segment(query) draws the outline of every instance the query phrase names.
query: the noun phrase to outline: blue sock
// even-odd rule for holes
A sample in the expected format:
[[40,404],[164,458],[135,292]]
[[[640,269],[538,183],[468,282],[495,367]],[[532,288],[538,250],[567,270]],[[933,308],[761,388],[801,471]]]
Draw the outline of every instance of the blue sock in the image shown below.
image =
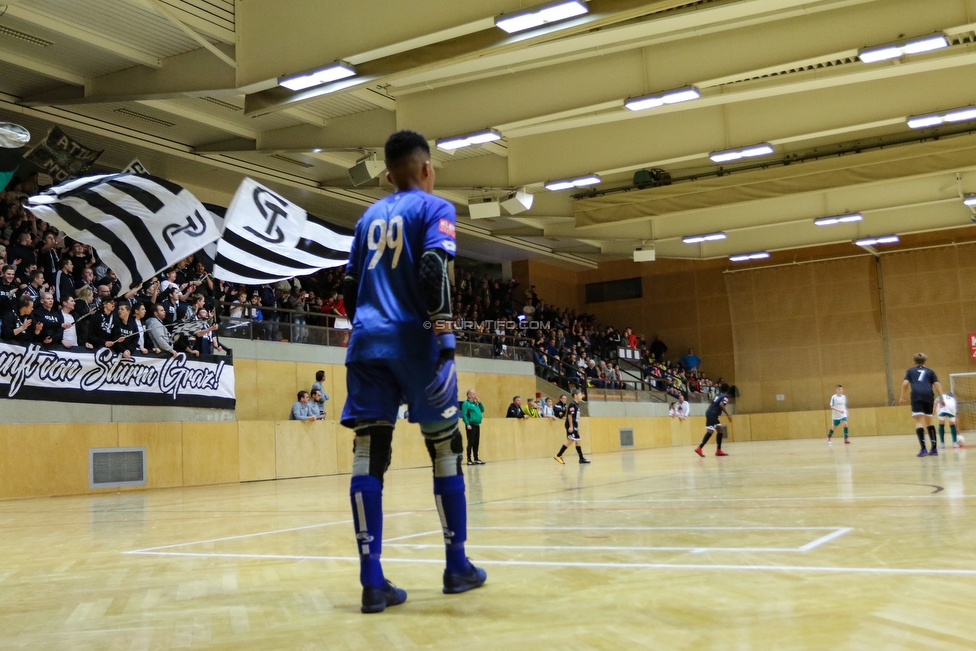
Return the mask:
[[466,539],[466,510],[465,487],[463,474],[449,477],[434,477],[434,492],[445,537],[447,570],[453,573],[463,573],[468,567],[464,546]]
[[350,493],[354,523],[361,566],[361,582],[364,587],[381,587],[386,583],[380,561],[382,545],[383,516],[382,507],[382,485],[378,479],[369,475],[358,475],[351,478]]

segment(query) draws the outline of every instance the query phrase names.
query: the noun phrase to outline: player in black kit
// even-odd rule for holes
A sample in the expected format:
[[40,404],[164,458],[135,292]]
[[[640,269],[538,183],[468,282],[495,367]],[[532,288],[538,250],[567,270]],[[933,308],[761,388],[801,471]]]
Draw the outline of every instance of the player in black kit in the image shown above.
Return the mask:
[[729,402],[729,386],[723,383],[720,388],[720,392],[713,400],[706,411],[706,433],[701,443],[694,451],[701,457],[704,457],[703,448],[707,443],[711,437],[714,431],[716,434],[717,448],[715,456],[729,456],[721,448],[724,431],[724,427],[720,422],[719,417],[723,412],[731,424],[732,418],[724,406]]
[[573,399],[569,404],[566,410],[565,426],[567,431],[567,444],[563,445],[555,456],[555,460],[561,464],[565,463],[562,457],[567,448],[575,444],[579,459],[579,463],[584,464],[588,464],[591,462],[584,457],[580,445],[579,422],[579,417],[580,407],[579,402],[582,398],[582,391],[578,389],[573,392]]
[[[934,409],[935,395],[942,396],[942,387],[934,371],[924,366],[927,360],[926,354],[919,353],[914,356],[915,366],[907,370],[902,386],[900,405],[906,404],[906,392],[910,388],[912,415],[916,424],[916,432],[921,448],[917,456],[938,456],[938,450],[936,438],[936,430],[932,422]],[[931,442],[931,449],[926,452],[925,439],[926,428]]]

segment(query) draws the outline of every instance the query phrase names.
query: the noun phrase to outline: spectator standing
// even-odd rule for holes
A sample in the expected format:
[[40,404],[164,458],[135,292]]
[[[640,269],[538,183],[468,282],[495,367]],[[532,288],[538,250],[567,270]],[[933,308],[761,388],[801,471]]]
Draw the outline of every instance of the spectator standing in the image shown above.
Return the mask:
[[153,315],[146,322],[146,328],[148,332],[149,339],[154,349],[158,352],[169,354],[173,357],[176,357],[178,353],[174,348],[171,336],[164,323],[166,312],[165,307],[160,304],[156,304],[153,309]]
[[462,403],[461,416],[466,428],[467,444],[466,449],[467,465],[484,465],[479,456],[480,436],[480,427],[483,419],[484,407],[478,398],[474,389],[469,389],[466,395],[466,400]]
[[65,348],[70,349],[79,345],[77,329],[75,325],[75,319],[72,313],[75,308],[75,299],[70,296],[62,298],[60,318],[62,323],[62,332],[61,343]]
[[2,335],[4,340],[27,344],[33,342],[34,331],[32,315],[34,302],[30,297],[25,295],[20,297],[17,301],[17,309],[8,312],[3,316]]
[[685,400],[684,395],[679,395],[677,402],[671,404],[669,412],[672,418],[677,417],[679,421],[683,421],[690,416],[690,403]]
[[554,407],[553,402],[551,398],[545,398],[541,407],[540,412],[540,416],[551,420],[555,420]]
[[522,402],[520,396],[515,396],[512,403],[508,408],[506,415],[506,418],[514,418],[519,419],[528,418],[528,416],[522,409]]
[[43,292],[40,297],[40,304],[36,306],[31,318],[34,323],[35,332],[34,341],[45,344],[55,344],[60,343],[62,333],[61,322],[58,312],[54,307],[54,296],[49,292]]
[[[314,382],[310,390],[314,401],[318,403],[318,407],[320,412],[324,417],[326,413],[325,406],[325,402],[330,399],[329,395],[325,392],[322,382],[325,380],[326,374],[324,370],[316,371],[315,382]],[[317,400],[315,397],[316,391],[318,391],[319,396]]]
[[681,358],[678,364],[689,373],[700,368],[702,362],[701,358],[696,355],[693,348],[689,348],[688,353]]
[[561,419],[565,417],[567,407],[567,403],[568,399],[566,395],[561,395],[558,401],[553,406],[553,413],[556,418]]
[[315,421],[317,417],[309,405],[310,397],[309,392],[303,390],[298,392],[297,396],[297,400],[293,405],[289,419],[292,420]]
[[668,349],[665,343],[659,339],[658,335],[655,334],[652,342],[650,346],[650,352],[656,361],[662,361]]

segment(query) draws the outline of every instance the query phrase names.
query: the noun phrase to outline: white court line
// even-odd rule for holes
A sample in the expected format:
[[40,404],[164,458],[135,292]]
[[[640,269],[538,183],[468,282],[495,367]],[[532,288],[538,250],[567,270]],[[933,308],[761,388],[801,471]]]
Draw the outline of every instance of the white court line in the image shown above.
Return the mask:
[[[123,554],[133,554],[177,547],[218,542],[269,535],[289,532],[306,530],[344,524],[350,524],[354,521],[350,519],[342,521],[325,523],[268,531],[237,535],[206,540],[179,543],[123,552]],[[395,517],[403,515],[408,515],[415,512],[404,512],[385,516],[388,517]]]
[[[875,574],[910,575],[976,576],[976,570],[921,568],[849,567],[829,566],[787,566],[680,564],[652,563],[613,563],[579,562],[531,561],[511,560],[507,561],[478,560],[478,565],[603,568],[626,569],[692,570],[753,571]],[[129,554],[186,557],[300,560],[321,560],[359,563],[359,557],[241,554],[221,554],[174,552],[134,551]],[[418,559],[382,558],[385,563],[444,564],[442,559]]]
[[827,534],[820,538],[800,547],[799,551],[806,552],[816,548],[828,542],[853,531],[853,528],[840,528],[833,532],[834,533]]
[[[465,543],[465,549],[496,549],[519,550],[567,550],[575,552],[604,551],[683,551],[695,553],[701,553],[714,551],[725,552],[785,552],[794,553],[807,551],[802,548],[773,548],[695,547],[652,547],[630,546],[592,546],[588,545],[566,546],[534,545],[473,545]],[[384,547],[416,549],[443,548],[444,544],[395,544],[387,545],[384,540]]]
[[435,534],[439,534],[443,535],[443,530],[435,530],[433,531],[425,532],[413,534],[391,538],[384,538],[383,542],[384,544],[389,543],[395,541],[403,540]]
[[[810,500],[840,500],[844,501],[857,500],[892,499],[928,499],[940,494],[912,495],[872,496],[821,496],[799,497],[782,497],[704,498],[683,498],[631,499],[581,500],[505,500],[482,503],[487,506],[517,504],[594,504],[607,503],[673,503],[688,502],[693,503],[731,501],[787,501]],[[963,498],[976,498],[976,495],[953,495],[952,499]]]
[[468,527],[468,530],[504,530],[561,531],[655,531],[659,530],[678,531],[689,531],[710,530],[733,531],[749,530],[764,531],[774,531],[779,530],[796,531],[819,530],[834,531],[842,528],[825,526],[817,527],[788,527],[766,526],[665,526],[655,527],[650,527]]

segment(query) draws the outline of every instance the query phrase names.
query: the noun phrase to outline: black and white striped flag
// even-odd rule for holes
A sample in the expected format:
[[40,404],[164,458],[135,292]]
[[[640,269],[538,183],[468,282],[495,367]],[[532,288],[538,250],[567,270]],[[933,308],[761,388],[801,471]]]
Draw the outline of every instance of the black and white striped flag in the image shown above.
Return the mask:
[[353,231],[330,223],[306,213],[303,209],[247,177],[238,189],[226,213],[223,237],[218,241],[213,276],[226,281],[251,285],[265,284],[313,273],[322,269],[340,266],[347,262],[353,239]]
[[209,213],[197,198],[180,186],[157,177],[122,173],[85,177],[63,183],[29,199],[29,209],[38,217],[52,224],[72,239],[93,246],[102,259],[117,275],[124,288],[132,289],[156,274],[218,239],[220,233]]

